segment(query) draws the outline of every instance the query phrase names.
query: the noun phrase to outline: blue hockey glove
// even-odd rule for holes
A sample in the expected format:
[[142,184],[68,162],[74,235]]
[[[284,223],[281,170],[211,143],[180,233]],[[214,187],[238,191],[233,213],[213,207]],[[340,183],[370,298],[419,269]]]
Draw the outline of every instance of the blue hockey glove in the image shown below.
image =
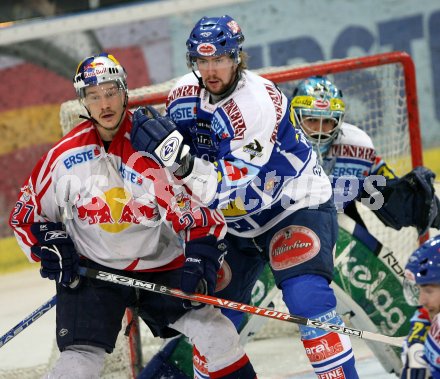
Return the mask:
[[[214,294],[217,278],[217,273],[223,261],[224,257],[227,252],[227,245],[225,240],[218,241],[214,236],[208,236],[191,241],[186,244],[185,253],[186,257],[181,280],[181,287],[182,291],[190,293],[200,293],[210,295]],[[192,302],[184,299],[183,304],[185,308],[202,308],[204,305],[198,302]]]
[[31,227],[31,231],[39,243],[31,247],[32,253],[41,259],[41,264],[40,273],[43,278],[48,278],[57,282],[64,286],[68,286],[77,282],[78,275],[79,257],[75,249],[73,242],[66,232],[64,224],[60,222],[56,223],[52,222],[47,222],[43,223],[34,223]]
[[[151,155],[162,165],[171,169],[173,172],[181,166],[182,160],[189,152],[189,147],[183,143],[183,137],[177,129],[175,124],[169,117],[161,116],[159,112],[152,106],[148,106],[145,108],[138,108],[133,114],[132,127],[130,135],[132,147],[137,151]],[[151,114],[151,117],[148,116],[147,111]]]

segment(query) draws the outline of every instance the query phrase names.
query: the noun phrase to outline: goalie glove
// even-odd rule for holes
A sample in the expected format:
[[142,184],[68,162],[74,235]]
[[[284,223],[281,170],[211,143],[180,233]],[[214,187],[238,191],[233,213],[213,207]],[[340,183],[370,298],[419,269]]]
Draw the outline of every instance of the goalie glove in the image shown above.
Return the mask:
[[137,151],[152,156],[163,166],[169,168],[173,173],[181,166],[183,158],[189,155],[189,146],[183,143],[183,137],[172,120],[168,117],[162,116],[153,106],[148,106],[144,108],[140,107],[133,113],[132,126],[130,136],[132,147]]
[[384,199],[384,203],[382,207],[374,212],[384,224],[398,230],[404,227],[412,226],[416,227],[419,235],[425,234],[430,227],[440,227],[440,204],[439,200],[435,194],[433,183],[435,175],[432,171],[424,167],[419,166],[401,178],[390,180],[384,188],[376,188],[382,195]]
[[43,278],[48,278],[57,282],[64,286],[69,286],[74,289],[79,283],[78,269],[79,263],[79,256],[76,251],[73,242],[65,230],[65,226],[60,222],[56,223],[52,222],[47,222],[43,223],[35,223],[31,225],[31,231],[37,240],[37,243],[31,247],[31,252],[40,259],[41,263],[40,273]]

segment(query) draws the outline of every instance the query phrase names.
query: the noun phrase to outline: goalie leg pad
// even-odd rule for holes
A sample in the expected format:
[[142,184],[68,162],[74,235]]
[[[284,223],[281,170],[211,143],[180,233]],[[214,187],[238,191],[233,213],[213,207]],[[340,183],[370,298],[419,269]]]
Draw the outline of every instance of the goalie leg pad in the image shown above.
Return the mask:
[[[358,375],[355,368],[355,361],[349,337],[344,335],[301,325],[300,327],[301,337],[307,356],[314,369],[318,377],[339,377],[344,378],[357,379]],[[281,285],[283,293],[283,298],[290,312],[301,316],[329,323],[340,325],[344,324],[341,318],[336,312],[336,297],[326,278],[316,275],[303,275],[282,281]]]

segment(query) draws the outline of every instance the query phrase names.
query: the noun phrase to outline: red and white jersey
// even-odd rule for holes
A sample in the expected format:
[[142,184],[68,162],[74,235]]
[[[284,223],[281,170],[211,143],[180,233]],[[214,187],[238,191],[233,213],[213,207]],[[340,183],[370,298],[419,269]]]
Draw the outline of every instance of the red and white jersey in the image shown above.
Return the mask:
[[220,239],[225,235],[226,227],[221,212],[203,207],[193,201],[182,186],[175,186],[166,170],[161,169],[153,160],[142,156],[133,150],[130,143],[131,116],[129,112],[106,152],[95,126],[89,121],[82,122],[52,148],[39,162],[24,185],[9,221],[20,245],[30,261],[39,261],[32,253],[30,248],[36,241],[29,228],[35,222],[63,222],[80,255],[108,267],[127,270],[155,270],[175,268],[183,264],[183,246],[185,242],[209,235],[213,235]]

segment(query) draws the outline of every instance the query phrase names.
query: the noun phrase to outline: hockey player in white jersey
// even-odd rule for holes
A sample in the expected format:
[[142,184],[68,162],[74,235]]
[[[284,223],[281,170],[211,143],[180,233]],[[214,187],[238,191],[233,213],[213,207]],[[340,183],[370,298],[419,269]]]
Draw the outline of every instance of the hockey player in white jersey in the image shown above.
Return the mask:
[[[193,72],[182,77],[170,92],[167,103],[167,115],[175,124],[175,128],[169,127],[168,118],[162,117],[163,128],[159,128],[155,118],[143,109],[135,111],[132,138],[132,144],[136,150],[149,153],[173,172],[176,178],[187,185],[194,196],[213,209],[221,208],[228,224],[227,238],[230,248],[225,261],[229,272],[217,286],[217,296],[246,303],[250,301],[251,290],[266,263],[270,264],[277,286],[283,291],[283,298],[290,312],[306,317],[338,324],[344,322],[336,312],[336,299],[330,285],[333,273],[333,252],[337,235],[337,221],[330,183],[310,145],[300,130],[293,127],[293,119],[287,98],[274,84],[246,69],[246,56],[242,51],[243,35],[237,22],[229,16],[217,17],[205,17],[199,20],[191,32],[187,42],[187,62]],[[318,377],[358,378],[350,340],[344,336],[301,326],[301,337],[307,355]],[[239,329],[243,317],[239,312],[227,311],[228,315]],[[176,151],[171,163],[162,153],[164,145]],[[196,370],[196,377],[204,377],[202,372]],[[180,145],[176,144],[176,138],[182,141]]]
[[[369,135],[358,127],[344,121],[345,111],[345,104],[342,92],[327,77],[315,76],[301,81],[293,91],[291,106],[295,126],[301,128],[317,153],[319,161],[332,182],[336,206],[360,225],[366,227],[356,208],[356,200],[368,199],[373,191],[364,185],[367,178],[377,178],[370,182],[383,196],[384,204],[378,209],[372,209],[384,224],[398,230],[402,227],[413,226],[417,228],[419,235],[423,235],[430,227],[440,228],[439,201],[435,194],[433,185],[434,173],[423,167],[418,167],[403,177],[399,179],[377,152]],[[379,177],[384,180],[376,181]]]
[[[355,221],[359,225],[356,230],[365,236],[369,235],[364,222],[356,207],[356,202],[369,195],[363,188],[367,178],[381,178],[380,186],[376,186],[379,192],[383,192],[384,200],[383,208],[372,210],[385,225],[398,229],[404,226],[415,226],[422,235],[431,227],[439,227],[438,203],[432,183],[434,175],[430,170],[420,167],[399,179],[383,159],[379,156],[369,135],[358,127],[344,121],[346,108],[342,91],[333,84],[327,77],[313,76],[300,82],[293,92],[291,103],[295,126],[301,128],[315,150],[326,173],[330,176],[334,191],[334,197],[337,208]],[[367,342],[378,357],[387,371],[399,372],[401,364],[394,351],[375,348],[374,344]],[[352,318],[353,326],[362,329],[368,327],[362,321]],[[349,296],[350,289],[340,296]],[[404,317],[411,318],[411,309]],[[417,313],[414,317],[418,319],[422,316]],[[361,302],[362,298],[353,300]]]
[[405,268],[404,294],[408,302],[420,308],[411,321],[411,330],[406,340],[403,353],[404,365],[401,375],[401,379],[417,379],[440,378],[440,236],[436,236],[427,241],[411,255]]
[[155,336],[168,337],[181,333],[187,335],[194,344],[208,355],[209,376],[217,378],[236,379],[240,378],[253,379],[257,377],[241,345],[235,327],[218,309],[208,306],[187,309],[180,299],[88,278],[77,281],[78,266],[101,270],[182,289],[187,292],[202,291],[212,295],[226,245],[220,243],[226,231],[224,219],[219,211],[206,208],[192,199],[184,187],[173,185],[169,174],[153,160],[134,151],[129,140],[133,114],[127,110],[128,95],[125,70],[111,54],[104,53],[84,59],[79,65],[74,78],[74,85],[79,99],[88,113],[87,119],[62,138],[39,162],[22,188],[18,200],[10,217],[10,223],[20,245],[30,261],[41,263],[41,276],[56,281],[57,301],[56,333],[60,356],[48,377],[53,378],[98,378],[104,363],[104,355],[114,349],[124,312],[127,307],[135,307]]

